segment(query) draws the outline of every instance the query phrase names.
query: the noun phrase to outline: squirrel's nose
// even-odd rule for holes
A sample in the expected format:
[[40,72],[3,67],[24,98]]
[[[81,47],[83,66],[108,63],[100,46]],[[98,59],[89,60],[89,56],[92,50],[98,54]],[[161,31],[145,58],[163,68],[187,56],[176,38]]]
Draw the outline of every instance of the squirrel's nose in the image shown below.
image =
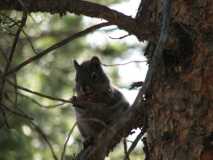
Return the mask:
[[82,88],[84,93],[91,93],[92,91],[91,87],[87,86],[83,86]]

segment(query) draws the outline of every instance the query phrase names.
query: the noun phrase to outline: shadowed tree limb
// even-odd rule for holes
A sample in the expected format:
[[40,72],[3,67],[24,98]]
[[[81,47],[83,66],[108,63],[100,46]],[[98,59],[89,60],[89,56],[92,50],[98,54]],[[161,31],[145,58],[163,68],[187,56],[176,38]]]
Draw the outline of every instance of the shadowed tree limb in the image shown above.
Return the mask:
[[134,150],[138,143],[142,138],[144,134],[144,130],[140,130],[142,131],[140,132],[132,143],[128,150],[127,151],[126,155],[125,156],[124,160],[128,160],[128,158],[132,151]]
[[54,97],[47,95],[45,95],[45,94],[34,91],[31,90],[21,86],[19,86],[8,80],[7,81],[8,83],[13,86],[20,90],[33,94],[38,96],[46,98],[51,100],[58,101],[65,103],[72,103],[72,101],[71,100],[67,100],[60,98]]
[[40,103],[40,102],[33,98],[24,94],[22,94],[22,93],[17,91],[17,93],[16,91],[17,95],[21,97],[27,99],[25,100],[29,100],[32,104],[33,103],[42,108],[49,109],[53,109],[64,106],[65,104],[65,102],[61,102],[56,104],[50,105],[44,105]]
[[[23,13],[20,26],[19,26],[17,31],[15,35],[14,41],[13,41],[11,49],[9,54],[9,58],[5,57],[6,61],[7,62],[5,68],[4,66],[4,70],[2,74],[1,73],[0,71],[0,75],[1,80],[0,91],[0,103],[2,103],[4,94],[6,78],[6,74],[11,65],[15,51],[19,38],[21,32],[26,23],[27,18],[27,14],[28,13],[24,12]],[[9,128],[9,125],[7,121],[7,116],[5,111],[4,109],[6,108],[1,108],[1,107],[0,105],[0,109],[4,118],[4,121],[7,127]]]
[[150,39],[152,31],[156,31],[156,28],[151,27],[148,25],[137,21],[133,18],[115,10],[109,8],[109,7],[95,3],[87,1],[79,0],[53,0],[55,1],[49,0],[22,0],[22,4],[18,1],[8,0],[4,0],[0,2],[0,10],[16,10],[21,11],[26,10],[29,12],[44,12],[55,13],[64,14],[67,12],[73,13],[78,15],[82,15],[104,19],[108,21],[112,24],[117,25],[120,29],[124,29],[125,30],[131,34],[136,35],[138,39],[143,40],[147,39],[149,37]]

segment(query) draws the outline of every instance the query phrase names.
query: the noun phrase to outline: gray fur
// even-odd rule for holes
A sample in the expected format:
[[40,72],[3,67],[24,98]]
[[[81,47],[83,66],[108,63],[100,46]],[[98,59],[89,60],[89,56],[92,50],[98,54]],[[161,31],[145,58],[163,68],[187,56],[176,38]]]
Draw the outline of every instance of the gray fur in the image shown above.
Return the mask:
[[[83,107],[84,109],[77,108],[75,109],[78,128],[84,140],[92,139],[96,138],[99,133],[105,128],[107,128],[115,123],[118,117],[120,116],[128,109],[129,105],[124,97],[121,92],[111,86],[109,80],[107,76],[102,69],[100,61],[97,57],[93,57],[91,60],[83,62],[80,66],[75,60],[74,63],[76,70],[76,83],[77,101],[76,105]],[[95,100],[88,100],[81,97],[87,97],[91,93],[95,95]]]

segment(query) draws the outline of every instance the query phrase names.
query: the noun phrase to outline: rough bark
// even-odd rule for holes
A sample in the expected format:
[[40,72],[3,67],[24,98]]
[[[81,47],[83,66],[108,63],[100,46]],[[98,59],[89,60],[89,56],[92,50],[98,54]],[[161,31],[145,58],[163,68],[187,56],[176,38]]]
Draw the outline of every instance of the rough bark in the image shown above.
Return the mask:
[[[147,99],[148,105],[147,109],[148,121],[148,127],[147,131],[148,135],[147,139],[149,155],[148,160],[161,160],[165,159],[176,160],[199,160],[197,159],[208,160],[213,159],[213,150],[212,146],[213,136],[213,82],[213,22],[213,4],[212,0],[194,1],[178,0],[173,2],[172,18],[171,25],[172,28],[170,32],[170,41],[166,48],[164,49],[163,54],[164,65],[160,67],[156,68],[156,74],[152,82],[151,91],[150,91]],[[152,3],[150,8],[156,8],[150,13],[155,13],[156,17],[152,19],[160,20],[159,14],[160,16],[161,6],[160,1],[157,0]]]

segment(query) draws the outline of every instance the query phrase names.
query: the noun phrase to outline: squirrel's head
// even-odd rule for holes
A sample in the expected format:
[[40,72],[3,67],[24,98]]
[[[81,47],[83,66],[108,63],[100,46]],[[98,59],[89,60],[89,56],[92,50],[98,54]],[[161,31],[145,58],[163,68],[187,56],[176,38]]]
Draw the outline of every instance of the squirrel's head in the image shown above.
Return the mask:
[[88,94],[98,93],[107,91],[110,87],[110,83],[108,78],[104,72],[101,66],[101,63],[98,57],[95,56],[90,59],[91,60],[85,61],[81,64],[79,64],[75,59],[74,62],[74,67],[76,71],[76,79],[75,77],[76,83],[76,88],[77,92],[79,95]]

